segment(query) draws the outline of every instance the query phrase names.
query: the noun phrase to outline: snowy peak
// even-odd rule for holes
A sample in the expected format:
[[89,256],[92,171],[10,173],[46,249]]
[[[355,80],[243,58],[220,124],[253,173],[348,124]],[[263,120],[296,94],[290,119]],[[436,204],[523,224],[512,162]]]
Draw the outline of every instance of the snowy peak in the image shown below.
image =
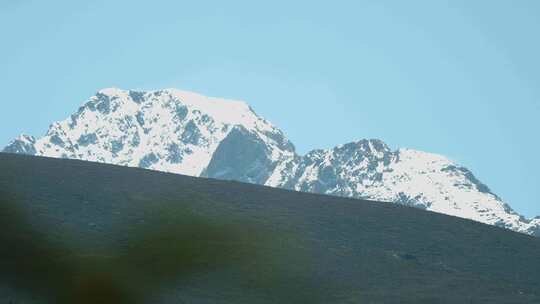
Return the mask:
[[195,93],[173,89],[150,91],[140,91],[105,88],[91,97],[69,118],[51,124],[45,136],[37,138],[23,134],[6,146],[4,152],[78,159],[151,169],[189,175],[234,180],[308,192],[392,202],[465,218],[530,234],[540,236],[540,218],[526,219],[515,212],[467,169],[440,155],[409,149],[392,150],[382,140],[366,139],[345,144],[329,149],[319,149],[298,156],[293,145],[280,130],[256,114],[245,102],[208,97]]
[[208,164],[214,151],[220,143],[235,126],[241,126],[257,135],[268,147],[272,158],[278,159],[284,154],[294,153],[294,147],[277,128],[255,114],[245,102],[205,97],[198,94],[172,89],[144,92],[107,88],[99,91],[82,105],[75,114],[63,121],[53,123],[44,137],[37,140],[29,138],[19,138],[6,147],[5,151],[57,157],[72,158],[140,167],[198,176]]
[[3,152],[10,153],[17,153],[22,154],[35,155],[36,153],[35,147],[34,147],[36,139],[32,136],[22,134],[18,138],[11,142],[8,146],[3,149]]
[[267,185],[301,191],[382,201],[397,203],[473,220],[531,234],[537,234],[540,221],[525,219],[515,212],[467,169],[440,155],[409,149],[400,149],[393,151],[380,140],[361,140],[325,150],[314,150],[305,155],[286,160],[278,165],[272,177],[267,180]]
[[103,114],[108,114],[112,111],[115,112],[123,105],[130,102],[139,106],[130,108],[133,110],[140,110],[154,106],[159,103],[163,104],[167,107],[177,107],[178,113],[180,118],[188,113],[182,113],[185,108],[189,109],[193,112],[200,112],[210,117],[218,123],[234,125],[240,124],[250,128],[261,127],[260,119],[245,102],[232,100],[208,97],[196,93],[174,89],[168,89],[153,91],[143,91],[123,90],[115,88],[107,88],[99,91],[84,105],[92,109],[96,109]]

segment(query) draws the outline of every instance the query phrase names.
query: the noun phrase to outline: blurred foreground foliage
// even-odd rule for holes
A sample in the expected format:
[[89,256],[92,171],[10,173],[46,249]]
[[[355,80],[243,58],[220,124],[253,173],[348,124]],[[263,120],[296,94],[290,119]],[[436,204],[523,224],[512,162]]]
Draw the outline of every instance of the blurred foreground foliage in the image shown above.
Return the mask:
[[242,287],[262,296],[284,303],[318,303],[325,289],[309,281],[311,266],[307,254],[299,252],[292,255],[294,273],[283,267],[274,256],[275,251],[288,251],[288,245],[295,241],[292,235],[287,236],[281,235],[279,243],[274,240],[275,232],[271,233],[244,220],[234,219],[211,220],[182,209],[180,204],[158,210],[151,210],[152,216],[146,224],[129,227],[129,237],[116,247],[106,252],[92,253],[82,253],[70,248],[58,235],[50,236],[44,231],[37,231],[18,206],[16,199],[3,196],[0,200],[0,221],[2,225],[0,232],[0,257],[1,277],[15,288],[28,291],[49,303],[104,303],[146,303],[164,285],[187,282],[193,277],[223,268],[232,267],[240,270],[244,278]]

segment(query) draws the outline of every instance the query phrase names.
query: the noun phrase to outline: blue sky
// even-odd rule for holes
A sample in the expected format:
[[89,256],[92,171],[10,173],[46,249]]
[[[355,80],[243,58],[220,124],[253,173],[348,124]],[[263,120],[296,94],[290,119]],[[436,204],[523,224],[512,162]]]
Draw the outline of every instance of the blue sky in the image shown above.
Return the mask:
[[41,137],[52,121],[64,119],[97,90],[113,86],[128,89],[155,89],[172,87],[199,92],[207,95],[245,100],[261,115],[283,130],[302,153],[314,148],[325,148],[363,138],[380,138],[394,148],[407,147],[442,154],[466,166],[519,212],[529,216],[540,215],[539,161],[540,141],[540,1],[328,1],[324,4],[315,4],[311,1],[267,1],[263,4],[250,1],[53,1],[13,0],[0,2],[0,68],[1,110],[0,147],[22,132]]

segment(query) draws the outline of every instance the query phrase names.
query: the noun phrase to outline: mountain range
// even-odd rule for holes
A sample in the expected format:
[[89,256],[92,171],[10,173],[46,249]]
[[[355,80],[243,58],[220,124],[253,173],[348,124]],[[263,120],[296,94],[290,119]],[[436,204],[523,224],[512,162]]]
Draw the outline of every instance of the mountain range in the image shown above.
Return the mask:
[[440,155],[409,149],[392,149],[379,139],[365,139],[345,144],[329,149],[319,149],[300,155],[282,131],[260,116],[246,102],[206,97],[195,93],[172,89],[149,91],[138,91],[109,88],[98,91],[67,119],[51,124],[45,136],[38,138],[23,134],[5,146],[3,152],[93,161],[195,176],[239,181],[298,191],[396,203],[485,223],[540,237],[540,217],[528,219],[518,214],[488,187],[476,178],[470,170]]

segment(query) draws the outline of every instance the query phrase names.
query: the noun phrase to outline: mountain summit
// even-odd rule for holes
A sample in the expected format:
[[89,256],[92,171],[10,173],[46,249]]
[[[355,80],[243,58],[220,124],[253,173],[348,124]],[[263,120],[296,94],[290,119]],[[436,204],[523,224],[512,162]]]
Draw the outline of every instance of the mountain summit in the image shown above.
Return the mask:
[[304,155],[297,154],[293,145],[280,130],[258,115],[245,102],[206,97],[195,93],[171,89],[152,91],[137,91],[108,88],[99,91],[66,120],[53,123],[43,137],[37,139],[27,135],[20,136],[5,147],[3,152],[85,160],[150,169],[181,174],[239,181],[301,191],[398,203],[437,212],[469,219],[533,235],[540,236],[540,218],[526,219],[515,212],[467,169],[439,155],[408,149],[391,150],[385,143],[377,139],[361,140],[325,150],[314,150]]

